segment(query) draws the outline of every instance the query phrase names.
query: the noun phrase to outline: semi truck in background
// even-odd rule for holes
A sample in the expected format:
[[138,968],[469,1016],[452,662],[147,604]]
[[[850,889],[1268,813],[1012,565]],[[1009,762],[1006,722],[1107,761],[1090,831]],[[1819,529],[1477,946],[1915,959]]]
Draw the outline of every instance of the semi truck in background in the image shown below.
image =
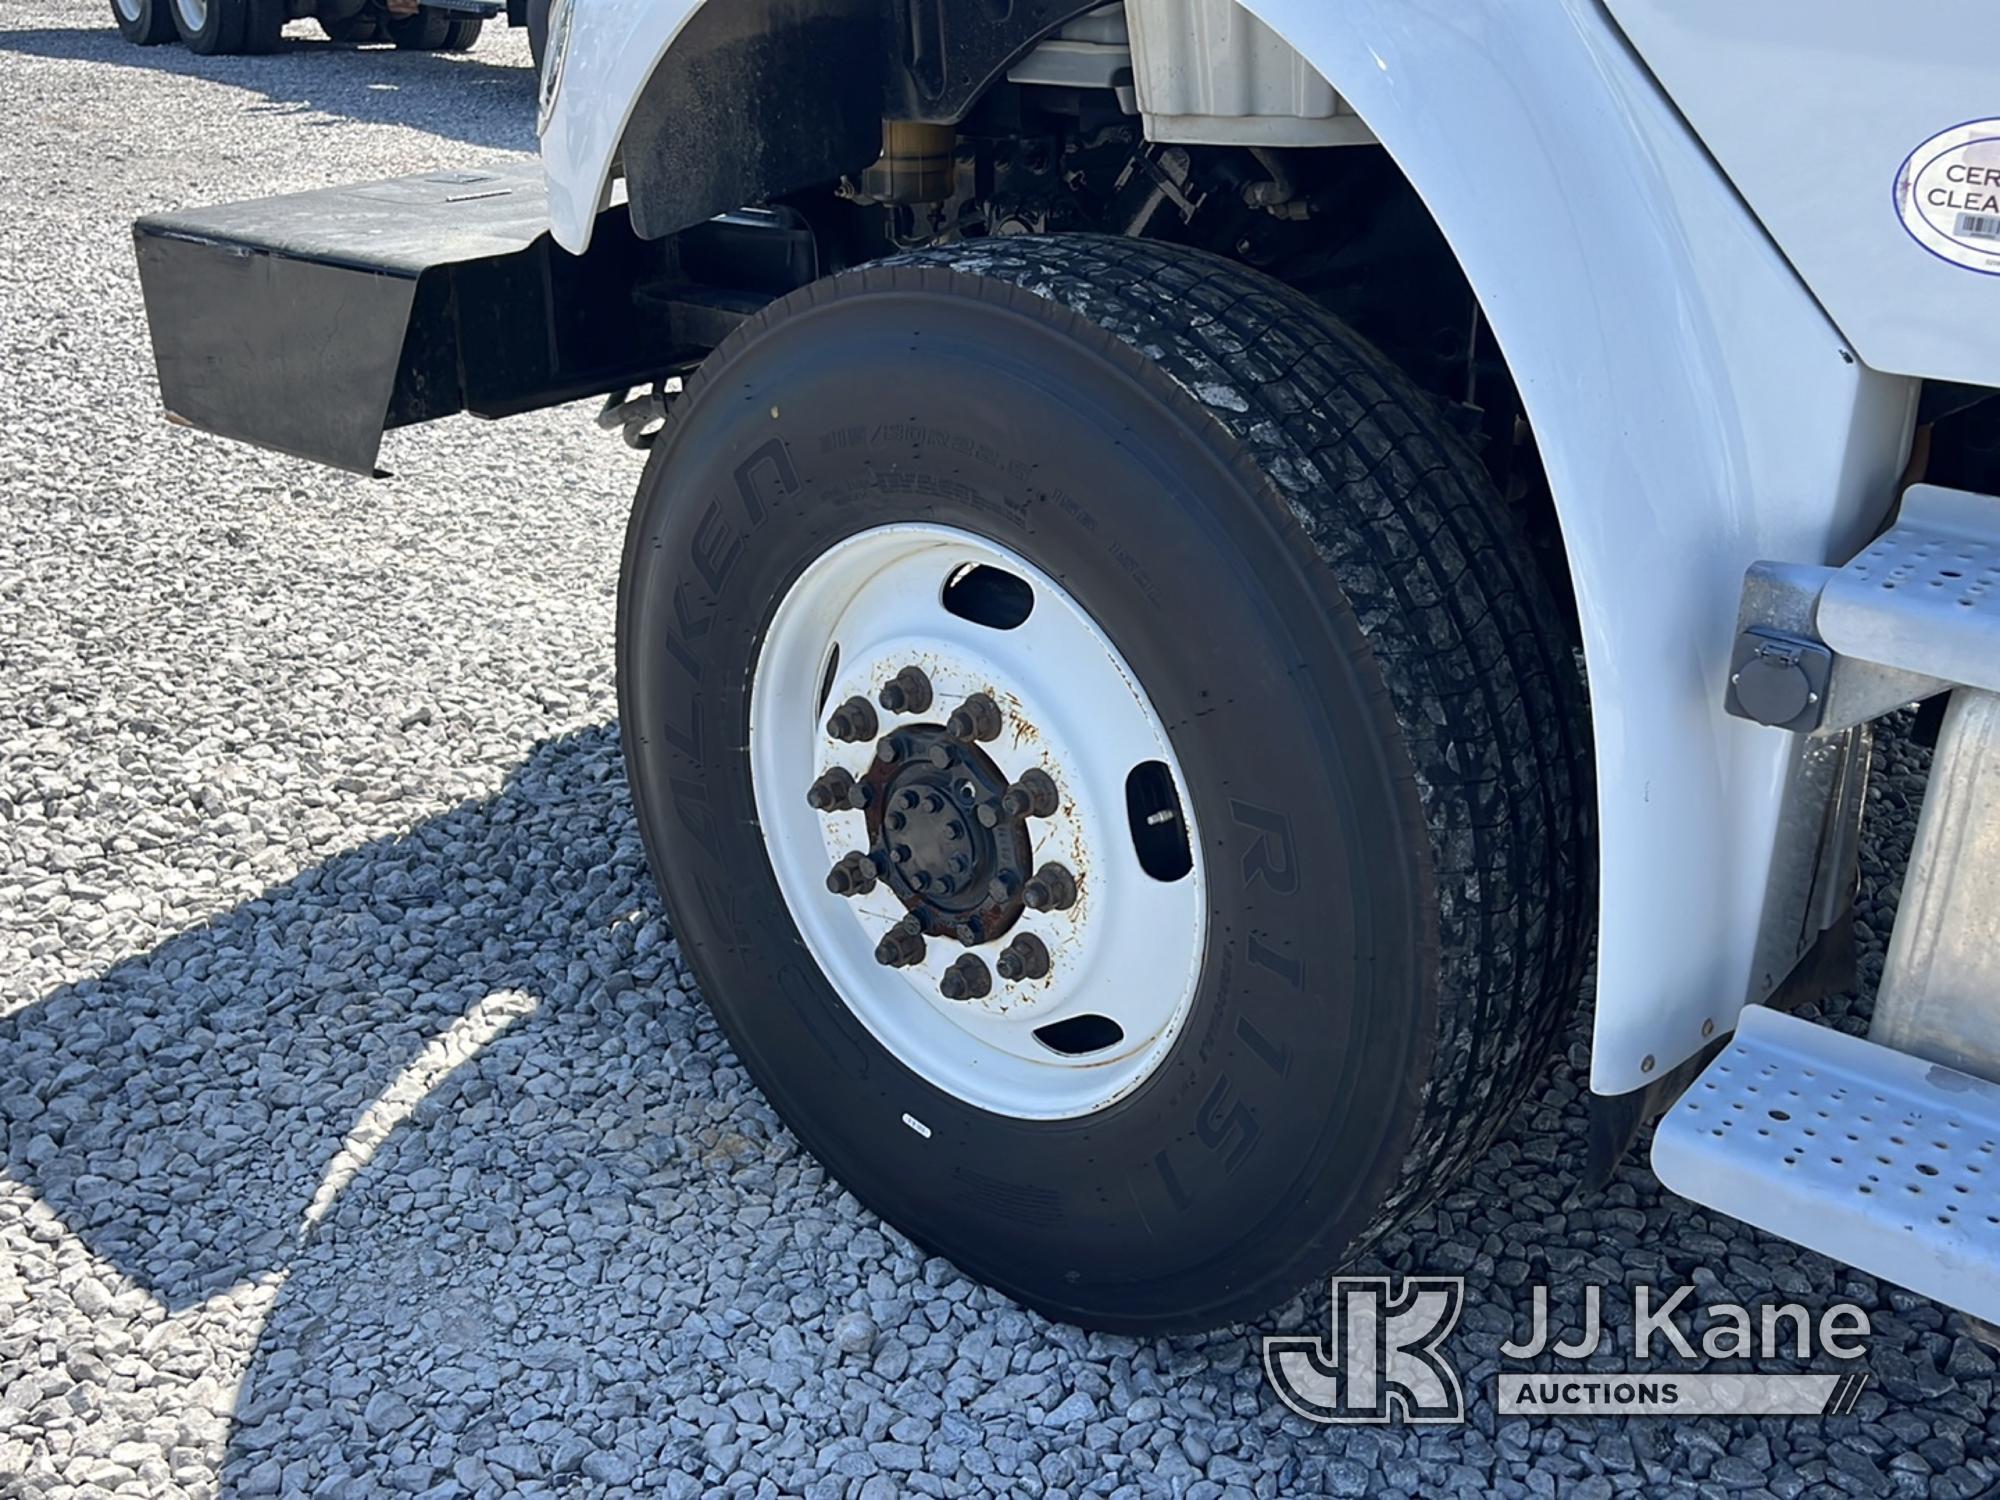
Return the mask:
[[[386,430],[466,411],[490,419],[590,396],[647,460],[627,533],[617,623],[622,742],[636,812],[680,949],[750,1072],[802,1140],[862,1199],[918,1242],[1053,1317],[1115,1330],[1202,1327],[1257,1315],[1437,1199],[1497,1137],[1592,983],[1593,1174],[1643,1140],[1669,1188],[1986,1319],[2000,1322],[2000,111],[1991,81],[2000,17],[1987,0],[1936,0],[1925,15],[1860,0],[556,0],[541,77],[539,171],[450,164],[412,178],[143,219],[135,239],[165,405],[183,424],[370,475]],[[1812,1020],[1812,1000],[1850,982],[1857,848],[1876,720],[1927,703],[1937,759],[1867,1036]]]
[[288,20],[314,18],[331,41],[355,45],[382,42],[407,50],[467,51],[475,45],[486,21],[504,15],[510,24],[527,27],[534,64],[540,65],[550,0],[111,0],[112,20],[122,35],[134,44],[147,46],[178,41],[201,55],[255,54],[273,51]]

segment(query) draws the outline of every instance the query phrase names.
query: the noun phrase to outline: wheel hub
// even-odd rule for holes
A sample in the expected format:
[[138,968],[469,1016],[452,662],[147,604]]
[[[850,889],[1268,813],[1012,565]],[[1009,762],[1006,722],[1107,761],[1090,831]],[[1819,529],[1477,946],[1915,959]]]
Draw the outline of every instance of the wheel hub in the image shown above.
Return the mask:
[[[813,561],[777,605],[755,668],[748,738],[758,821],[778,884],[807,950],[849,1011],[915,1075],[971,1104],[1019,1118],[1067,1118],[1102,1108],[1151,1075],[1184,1023],[1203,967],[1207,912],[1198,841],[1169,735],[1128,667],[1065,587],[1013,551],[965,532],[926,523],[897,523],[849,537]],[[1184,837],[1187,859],[1170,874],[1148,868],[1145,855],[1162,823]]]
[[970,946],[999,937],[1017,921],[1023,909],[1020,893],[1032,873],[1032,841],[1026,816],[1009,816],[1000,809],[1011,782],[981,746],[953,736],[944,725],[920,724],[896,729],[878,741],[875,764],[864,783],[871,787],[867,825],[876,866],[891,889],[930,936],[951,936]]

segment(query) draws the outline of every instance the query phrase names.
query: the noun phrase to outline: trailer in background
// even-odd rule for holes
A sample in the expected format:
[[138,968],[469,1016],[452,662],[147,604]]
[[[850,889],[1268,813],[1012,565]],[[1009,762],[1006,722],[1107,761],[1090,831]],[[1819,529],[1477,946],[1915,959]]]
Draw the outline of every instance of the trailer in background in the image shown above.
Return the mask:
[[504,14],[510,24],[527,26],[537,67],[546,30],[547,0],[428,0],[412,5],[389,0],[111,0],[112,17],[124,38],[141,46],[179,41],[201,55],[266,53],[275,49],[285,23],[294,19],[315,18],[331,41],[357,45],[384,42],[409,50],[467,51],[475,44],[486,20]]

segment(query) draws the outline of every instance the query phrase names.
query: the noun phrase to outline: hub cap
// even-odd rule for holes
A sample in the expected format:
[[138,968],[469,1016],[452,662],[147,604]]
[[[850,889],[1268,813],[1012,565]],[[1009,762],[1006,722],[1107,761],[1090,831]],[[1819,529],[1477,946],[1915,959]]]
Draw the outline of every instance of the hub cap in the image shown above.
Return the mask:
[[1111,643],[1060,585],[1008,549],[950,527],[902,524],[850,537],[813,563],[779,603],[754,672],[750,727],[751,767],[760,822],[779,887],[810,952],[845,1003],[884,1046],[931,1084],[986,1110],[1026,1118],[1068,1118],[1106,1107],[1152,1074],[1185,1021],[1199,975],[1207,922],[1204,883],[1184,780],[1157,713]]

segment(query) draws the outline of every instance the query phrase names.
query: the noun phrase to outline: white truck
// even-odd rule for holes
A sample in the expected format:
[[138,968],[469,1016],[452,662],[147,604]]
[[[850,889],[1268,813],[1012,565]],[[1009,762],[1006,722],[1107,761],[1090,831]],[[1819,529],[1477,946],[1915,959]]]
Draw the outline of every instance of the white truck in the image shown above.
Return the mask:
[[[541,170],[474,168],[143,220],[136,241],[165,404],[179,422],[367,474],[387,427],[607,395],[606,422],[650,452],[629,525],[617,629],[624,754],[638,816],[681,949],[751,1072],[803,1141],[865,1202],[922,1244],[1050,1316],[1114,1330],[1208,1326],[1261,1313],[1434,1198],[1495,1138],[1573,1014],[1594,955],[1593,1166],[1606,1172],[1656,1118],[1651,1160],[1671,1188],[1989,1320],[2000,1320],[2000,431],[2000,11],[1970,0],[1519,0],[557,0],[541,82]],[[1800,1004],[1846,980],[1872,720],[1917,701],[1942,727],[1893,942],[1867,1038],[1801,1019]]]

